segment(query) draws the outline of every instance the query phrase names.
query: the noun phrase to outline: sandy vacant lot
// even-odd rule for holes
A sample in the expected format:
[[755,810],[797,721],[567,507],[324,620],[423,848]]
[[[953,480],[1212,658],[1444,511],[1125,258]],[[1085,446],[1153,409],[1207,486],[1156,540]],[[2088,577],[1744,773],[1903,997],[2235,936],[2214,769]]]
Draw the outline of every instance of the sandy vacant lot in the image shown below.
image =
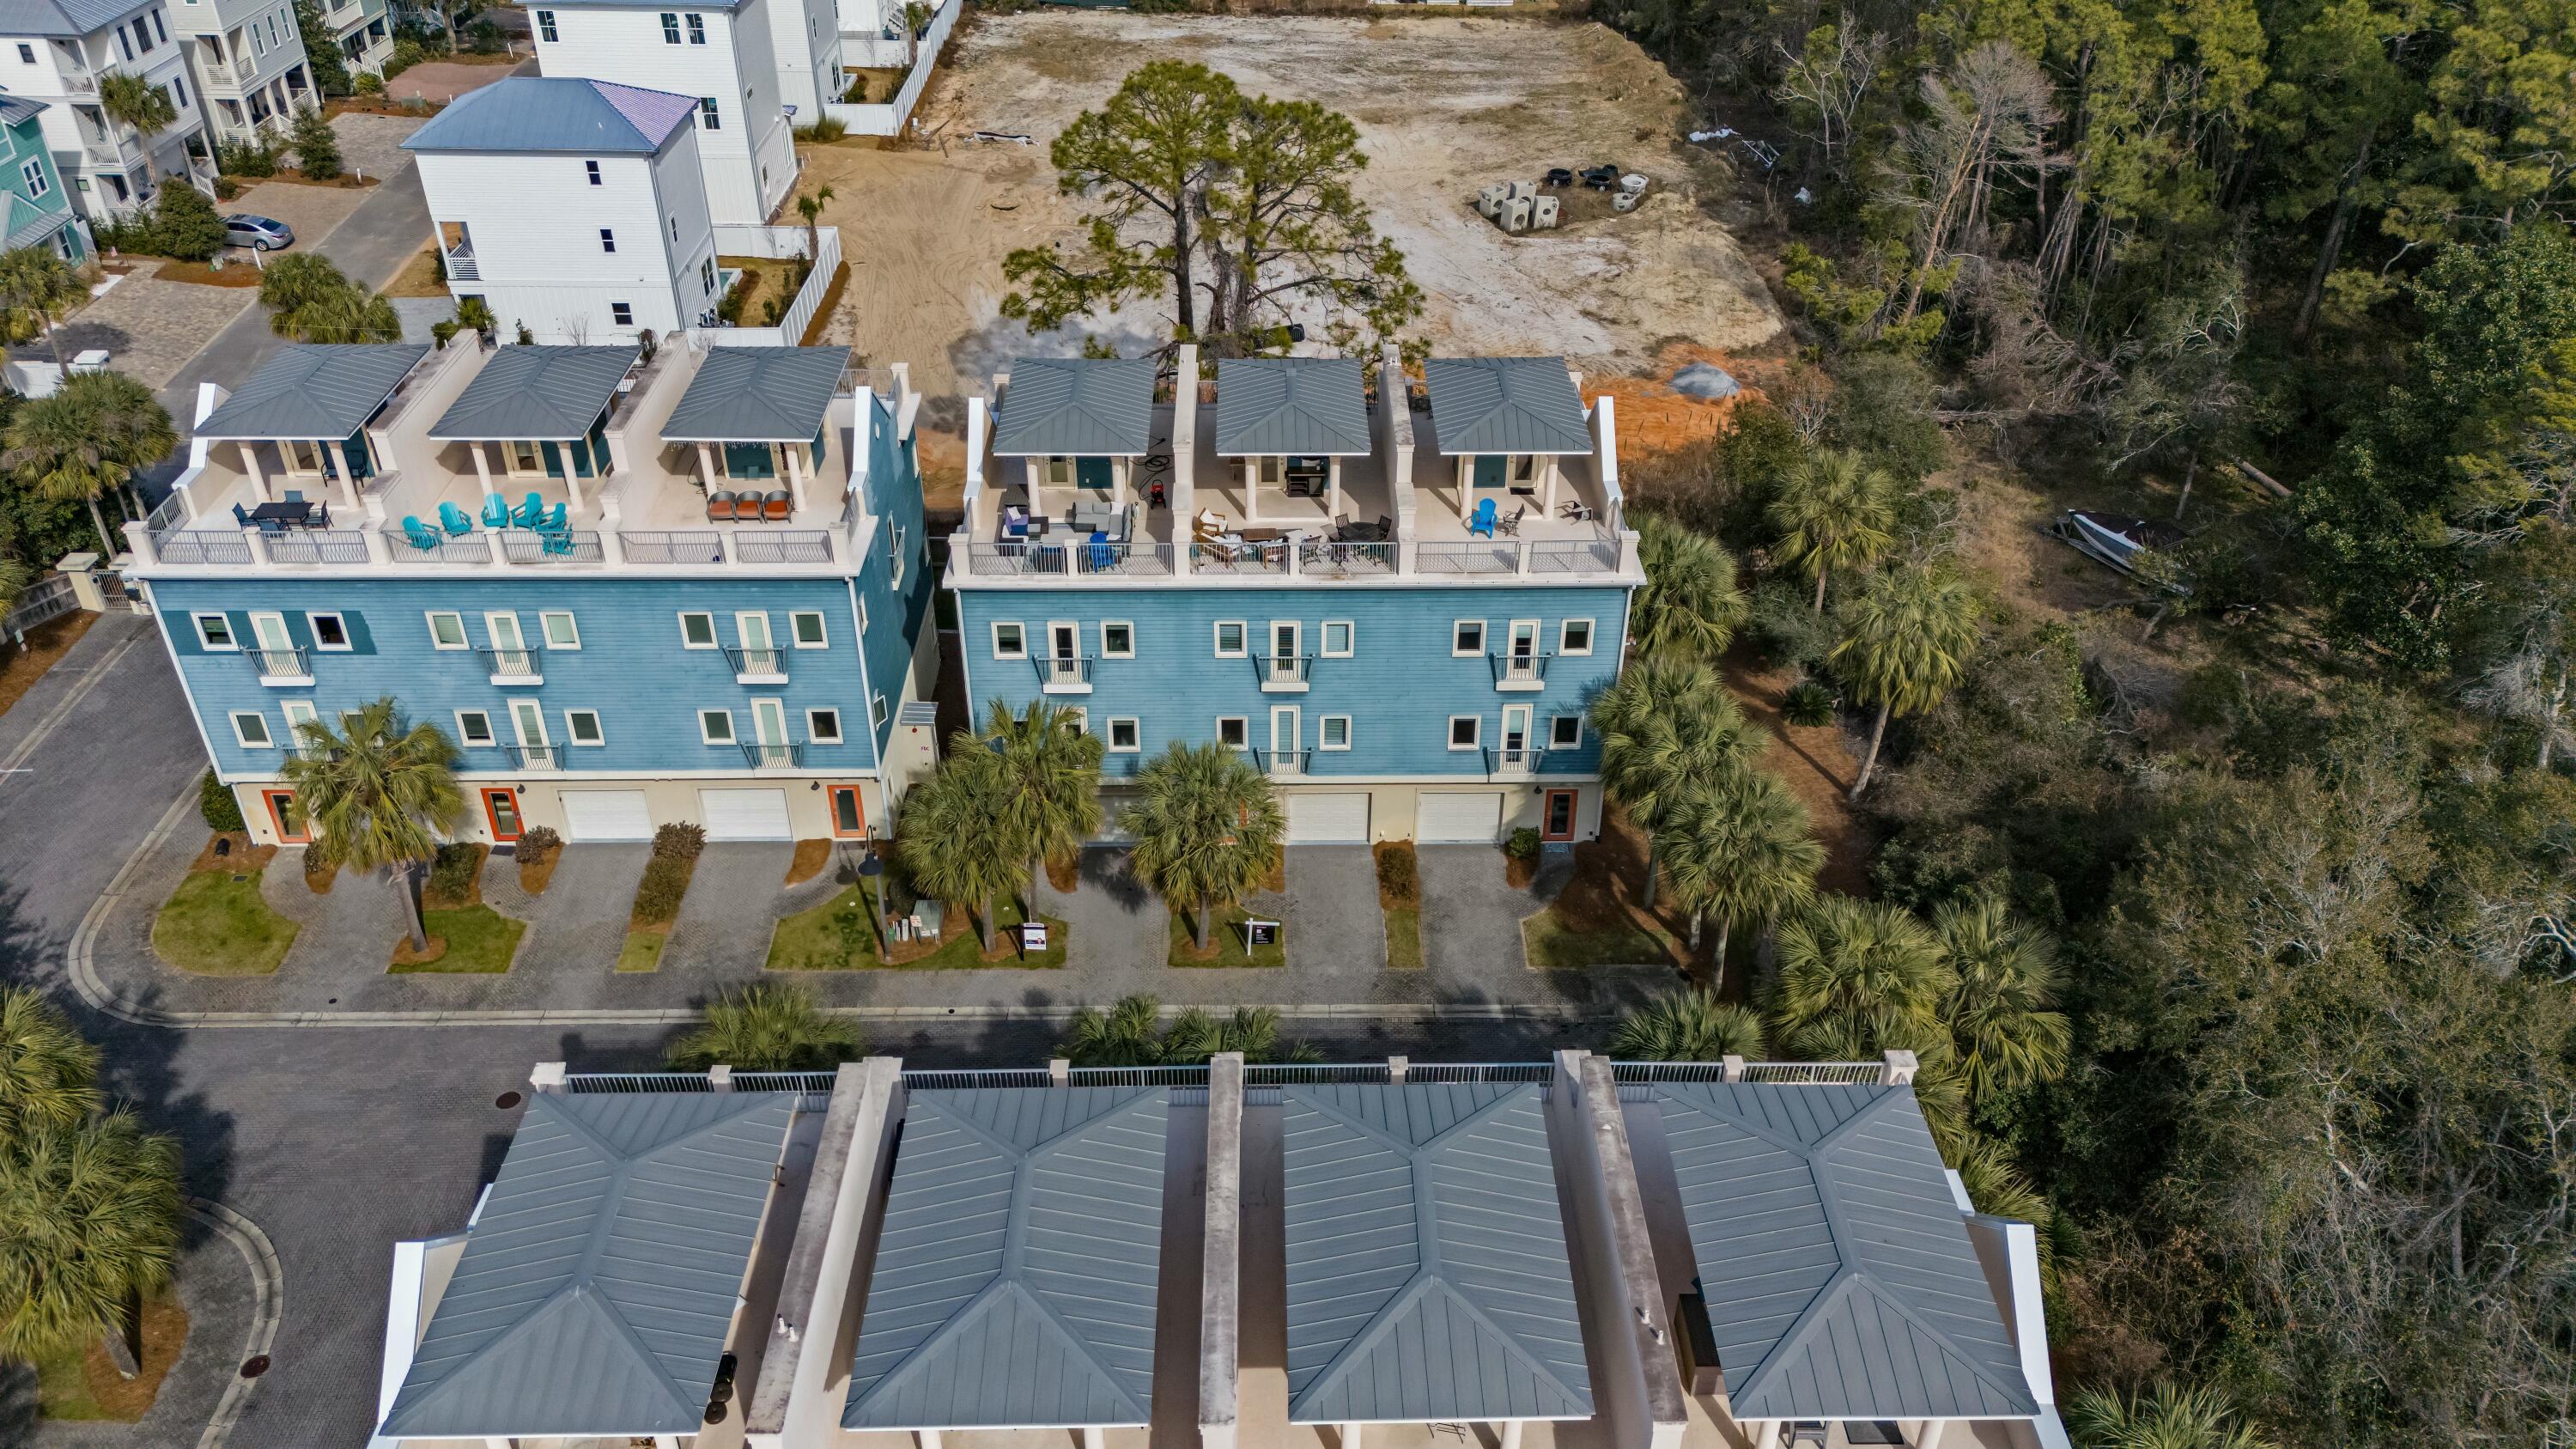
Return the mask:
[[[1045,146],[1073,115],[1099,104],[1135,65],[1164,56],[1204,61],[1254,91],[1321,100],[1356,121],[1371,163],[1358,183],[1380,229],[1398,242],[1430,303],[1420,328],[1442,352],[1564,353],[1599,373],[1644,370],[1665,341],[1729,350],[1757,345],[1779,331],[1781,319],[1741,249],[1709,211],[1733,184],[1724,167],[1681,139],[1686,110],[1680,86],[1633,45],[1602,27],[1485,18],[1193,17],[1053,10],[980,20],[962,37],[923,108],[918,145],[881,151],[849,145],[811,147],[806,188],[828,183],[854,273],[830,340],[851,343],[873,362],[911,361],[926,392],[947,393],[1021,352],[1072,352],[1078,337],[1033,340],[999,315],[1002,258],[1012,248],[1075,235],[1076,209],[1057,193]],[[1505,236],[1471,210],[1481,183],[1606,162],[1648,175],[1655,184],[1638,212],[1522,237]],[[1128,347],[1158,342],[1169,327],[1160,307],[1119,315],[1092,329]],[[1030,133],[1033,145],[976,143],[974,130]]]

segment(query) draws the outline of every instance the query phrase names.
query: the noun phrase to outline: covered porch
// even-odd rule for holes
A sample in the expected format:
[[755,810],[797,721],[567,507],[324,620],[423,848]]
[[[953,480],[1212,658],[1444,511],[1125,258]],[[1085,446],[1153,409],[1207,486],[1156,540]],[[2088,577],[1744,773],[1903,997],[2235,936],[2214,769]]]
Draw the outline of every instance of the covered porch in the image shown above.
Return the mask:
[[430,350],[427,346],[295,344],[274,357],[194,428],[194,435],[208,442],[210,459],[232,463],[248,486],[230,505],[235,526],[328,526],[328,504],[337,502],[351,518],[360,511],[362,494],[383,465],[366,432]]
[[1565,458],[1592,456],[1595,443],[1573,375],[1561,357],[1530,358],[1433,358],[1423,365],[1438,467],[1431,470],[1434,491],[1441,493],[1471,536],[1494,537],[1506,515],[1518,522],[1559,518],[1562,511],[1580,521],[1579,513],[1566,509]]
[[1317,502],[1326,521],[1345,513],[1345,460],[1369,458],[1374,450],[1361,364],[1353,358],[1259,358],[1219,360],[1213,445],[1221,467],[1208,475],[1210,483],[1229,476],[1242,503],[1242,521],[1252,524],[1312,523]]
[[505,495],[524,490],[541,499],[548,481],[560,483],[569,513],[588,513],[613,469],[608,437],[610,413],[642,358],[635,347],[514,346],[497,349],[464,391],[429,430],[431,441],[466,454],[457,474],[472,473],[483,499],[473,516],[486,527],[559,528],[564,522],[550,510],[540,517],[522,500],[514,506]]
[[1013,461],[996,469],[1006,528],[1016,521],[1061,516],[1085,531],[1108,531],[1100,525],[1123,518],[1161,479],[1139,477],[1141,461],[1156,449],[1155,408],[1156,364],[1149,359],[1022,359],[996,381],[998,396],[991,455]]
[[661,442],[678,451],[679,470],[694,479],[710,522],[754,518],[782,521],[805,513],[819,480],[826,477],[833,399],[849,392],[849,349],[837,347],[728,348],[711,349],[661,431]]

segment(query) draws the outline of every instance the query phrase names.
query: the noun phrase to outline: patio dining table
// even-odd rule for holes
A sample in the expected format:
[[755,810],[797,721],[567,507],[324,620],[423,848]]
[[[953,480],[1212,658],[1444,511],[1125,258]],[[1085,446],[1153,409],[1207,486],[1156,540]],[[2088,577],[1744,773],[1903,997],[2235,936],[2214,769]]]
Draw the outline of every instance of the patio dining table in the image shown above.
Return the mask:
[[303,526],[311,519],[315,505],[310,501],[280,501],[260,504],[248,511],[248,517],[259,523],[276,523]]

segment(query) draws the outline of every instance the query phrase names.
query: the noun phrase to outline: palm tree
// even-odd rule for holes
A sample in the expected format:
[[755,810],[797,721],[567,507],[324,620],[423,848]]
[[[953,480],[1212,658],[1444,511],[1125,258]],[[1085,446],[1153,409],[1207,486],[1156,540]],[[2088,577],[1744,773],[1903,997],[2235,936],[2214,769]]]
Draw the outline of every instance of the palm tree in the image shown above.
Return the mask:
[[796,207],[805,224],[808,234],[807,260],[819,264],[819,218],[828,202],[836,197],[836,191],[827,184],[797,198]]
[[1137,994],[1123,998],[1107,1011],[1085,1006],[1075,1014],[1067,1040],[1058,1046],[1058,1053],[1075,1066],[1089,1067],[1158,1065],[1163,1061],[1163,1047],[1159,1032],[1159,1000],[1151,995]]
[[2052,1236],[2046,1229],[2053,1212],[2050,1202],[2017,1167],[2007,1149],[1994,1138],[1971,1133],[1954,1155],[1954,1166],[1974,1208],[1977,1212],[2031,1223],[2037,1230],[2036,1245],[2045,1272],[2050,1266]]
[[331,260],[316,253],[297,253],[268,264],[260,285],[260,301],[272,309],[269,328],[278,335],[307,342],[392,342],[400,339],[401,324],[389,301],[372,295],[345,276]]
[[1696,988],[1671,993],[1629,1014],[1621,1024],[1608,1050],[1620,1060],[1651,1062],[1710,1062],[1733,1056],[1758,1059],[1765,1054],[1763,1025],[1759,1014],[1744,1005],[1721,1002],[1711,990]]
[[1913,715],[1934,707],[1960,679],[1980,636],[1975,600],[1964,583],[1923,566],[1898,570],[1873,578],[1846,612],[1846,637],[1827,654],[1827,665],[1850,684],[1857,699],[1879,706],[1868,751],[1849,797],[1856,801],[1870,781],[1891,714]]
[[1173,745],[1138,774],[1138,800],[1121,814],[1121,828],[1134,838],[1129,868],[1175,911],[1195,909],[1195,942],[1200,951],[1209,950],[1212,919],[1218,908],[1238,900],[1278,863],[1285,834],[1284,813],[1268,779],[1240,752],[1217,742]]
[[902,860],[917,889],[941,899],[969,904],[977,909],[982,947],[988,955],[995,948],[996,896],[1019,893],[1027,883],[1028,855],[1004,822],[1000,801],[1002,790],[996,757],[963,736],[934,775],[908,793],[902,806],[897,836]]
[[1203,1065],[1218,1053],[1239,1052],[1247,1063],[1289,1062],[1306,1063],[1322,1061],[1321,1053],[1305,1041],[1292,1041],[1283,1048],[1278,1039],[1280,1013],[1273,1007],[1239,1007],[1224,1018],[1216,1018],[1200,1007],[1183,1009],[1162,1037],[1161,1060],[1168,1065]]
[[105,552],[116,553],[97,502],[105,492],[123,486],[136,469],[161,460],[178,444],[167,412],[143,385],[119,373],[101,372],[69,375],[52,395],[25,403],[16,410],[0,440],[0,466],[48,499],[86,501]]
[[1725,652],[1748,609],[1747,598],[1738,586],[1735,560],[1715,540],[1654,514],[1640,514],[1633,518],[1640,536],[1639,557],[1646,581],[1633,595],[1629,631],[1641,653],[1667,652],[1712,658]]
[[1892,547],[1897,487],[1886,473],[1865,463],[1855,451],[1839,450],[1811,454],[1790,470],[1768,510],[1769,519],[1782,535],[1782,558],[1815,580],[1815,612],[1823,612],[1828,575],[1834,568],[1865,568]]
[[0,305],[6,308],[9,335],[16,337],[22,325],[31,327],[44,337],[59,369],[65,365],[53,322],[63,309],[87,296],[87,290],[73,267],[47,245],[31,245],[0,253]]
[[1016,716],[1005,699],[990,701],[984,734],[979,741],[953,743],[952,751],[987,750],[992,756],[992,806],[1017,854],[1028,859],[1032,881],[1045,861],[1069,857],[1101,829],[1103,816],[1098,793],[1103,741],[1083,728],[1082,717],[1073,710],[1034,699]]
[[48,1123],[27,1126],[0,1143],[0,1221],[10,1226],[0,1237],[0,1361],[26,1361],[101,1337],[122,1374],[134,1376],[141,1296],[166,1284],[179,1238],[180,1178],[176,1149],[169,1139],[145,1132],[131,1112],[120,1110],[67,1126]]
[[827,1070],[866,1054],[865,1037],[855,1024],[825,1015],[807,992],[797,986],[756,984],[737,995],[727,994],[704,1007],[701,1024],[671,1044],[665,1058],[674,1068],[699,1070],[720,1064],[751,1071]]
[[284,780],[295,791],[314,832],[341,864],[361,872],[385,869],[404,908],[404,920],[414,952],[425,950],[427,942],[413,883],[417,867],[435,855],[439,838],[452,832],[466,814],[466,802],[452,771],[461,758],[453,741],[433,723],[405,724],[394,701],[388,696],[347,714],[339,731],[319,718],[300,723],[296,751],[284,762]]
[[2116,1392],[2090,1389],[2078,1393],[2068,1405],[2066,1424],[2078,1449],[2270,1449],[2270,1441],[2236,1420],[2235,1411],[2223,1393],[2208,1387],[2185,1390],[2169,1383],[2158,1386],[2151,1396],[2126,1397]]
[[1968,1091],[1975,1100],[2057,1078],[2064,1073],[2072,1044],[2068,1018],[2054,1008],[2060,975],[2052,943],[2036,929],[2011,919],[2000,900],[1945,903],[1937,910],[1933,927],[1957,982],[1943,1009],[1956,1044]]
[[1631,664],[1591,704],[1591,718],[1602,739],[1599,767],[1606,789],[1648,839],[1647,875],[1641,900],[1651,910],[1658,881],[1656,832],[1665,813],[1681,801],[1748,765],[1759,742],[1736,700],[1712,671],[1695,661],[1649,655]]
[[101,1100],[95,1085],[99,1050],[80,1036],[62,1012],[32,987],[0,987],[0,1144],[14,1139],[21,1131],[37,1127],[70,1128],[90,1118]]
[[167,89],[130,72],[110,71],[101,76],[98,86],[99,107],[114,122],[133,127],[139,134],[148,187],[157,188],[158,178],[151,154],[151,137],[176,122],[178,114]]
[[[1767,993],[1774,1026],[1788,1036],[1817,1023],[1836,1022],[1860,1029],[1876,1040],[1938,1023],[1938,1013],[1957,981],[1932,930],[1899,906],[1828,894],[1780,929],[1777,942],[1778,964]],[[1909,1042],[1888,1040],[1883,1046],[1909,1047]]]
[[0,614],[4,614],[13,608],[17,600],[34,580],[33,571],[21,561],[0,556]]
[[1708,789],[1687,795],[1666,813],[1655,832],[1656,850],[1679,901],[1692,911],[1690,947],[1696,952],[1703,915],[1715,917],[1714,984],[1723,984],[1729,937],[1734,926],[1761,924],[1806,904],[1826,854],[1811,832],[1806,808],[1775,774],[1748,766],[1734,771]]

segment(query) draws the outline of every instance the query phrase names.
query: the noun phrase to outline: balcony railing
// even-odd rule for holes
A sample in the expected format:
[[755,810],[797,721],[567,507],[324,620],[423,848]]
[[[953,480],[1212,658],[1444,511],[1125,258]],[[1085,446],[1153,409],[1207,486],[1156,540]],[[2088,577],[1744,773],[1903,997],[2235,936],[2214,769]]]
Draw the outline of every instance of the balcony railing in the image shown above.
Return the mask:
[[245,658],[249,660],[263,683],[275,685],[310,683],[312,679],[307,652],[296,648],[273,649],[265,648],[251,648],[244,651]]
[[1425,543],[1416,546],[1416,571],[1427,574],[1456,574],[1463,575],[1510,574],[1518,572],[1520,548],[1517,542]]
[[802,765],[803,742],[762,743],[747,742],[740,745],[750,768],[757,770],[796,768]]
[[1277,750],[1264,748],[1252,751],[1258,767],[1267,774],[1279,776],[1304,774],[1310,753],[1299,750]]
[[627,561],[634,564],[657,565],[721,565],[725,562],[722,535],[714,530],[652,531],[621,530],[619,536]]
[[1523,775],[1537,773],[1546,750],[1541,745],[1517,748],[1498,747],[1485,750],[1488,775]]
[[500,530],[505,556],[513,564],[602,563],[605,557],[599,533],[594,530],[541,531],[517,528]]
[[1039,677],[1042,693],[1088,693],[1091,688],[1091,658],[1079,656],[1038,656],[1033,661]]
[[540,650],[524,648],[487,648],[476,651],[486,662],[491,680],[494,684],[513,683],[542,683]]
[[479,265],[475,254],[469,248],[446,252],[446,273],[451,280],[472,282],[479,281]]
[[[489,545],[481,533],[451,536],[432,528],[416,537],[400,527],[383,530],[389,557],[397,564],[488,565],[492,559]],[[170,557],[165,549],[165,562]]]
[[160,537],[158,545],[160,559],[163,564],[189,566],[249,566],[252,562],[250,545],[239,532],[177,530]]
[[1173,571],[1173,549],[1169,544],[1068,541],[1063,543],[1035,541],[1024,543],[972,543],[967,546],[967,570],[972,575],[1001,577],[1022,575],[1144,577],[1169,576]]
[[822,530],[741,529],[732,534],[736,560],[746,564],[829,563],[833,557],[829,532]]
[[1213,543],[1194,543],[1190,544],[1190,566],[1193,573],[1282,574],[1288,573],[1291,548],[1286,541],[1229,544]]
[[1398,563],[1398,545],[1393,542],[1364,543],[1308,542],[1298,549],[1297,570],[1301,575],[1327,577],[1376,576],[1394,574]]
[[549,745],[511,745],[506,747],[518,768],[531,771],[553,771],[561,768],[561,756],[558,749]]
[[1280,655],[1256,656],[1254,663],[1260,687],[1265,692],[1303,692],[1308,689],[1313,655],[1284,656]]
[[1532,574],[1582,574],[1615,572],[1619,566],[1620,546],[1615,538],[1600,537],[1591,540],[1575,541],[1535,541],[1530,545],[1528,571]]
[[1534,691],[1543,687],[1550,654],[1543,652],[1513,652],[1489,654],[1495,688],[1499,691]]
[[785,652],[775,648],[726,648],[725,653],[740,683],[779,683],[786,681]]
[[365,564],[369,559],[364,531],[355,529],[296,529],[268,535],[264,541],[271,563],[288,564]]

